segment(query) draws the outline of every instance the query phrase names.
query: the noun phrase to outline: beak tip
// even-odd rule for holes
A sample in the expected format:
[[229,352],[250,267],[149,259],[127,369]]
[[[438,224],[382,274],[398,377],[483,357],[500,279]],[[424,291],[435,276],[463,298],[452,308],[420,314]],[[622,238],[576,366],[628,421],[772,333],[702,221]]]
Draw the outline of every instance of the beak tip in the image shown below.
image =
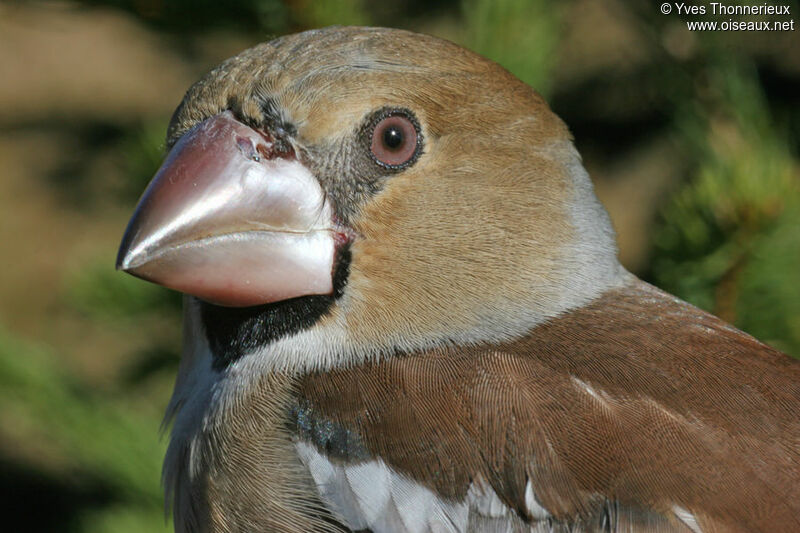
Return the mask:
[[125,271],[126,269],[125,262],[126,264],[125,257],[125,251],[122,249],[120,249],[117,256],[115,263],[115,269],[118,271]]
[[140,239],[138,238],[137,221],[138,218],[135,213],[126,230],[120,243],[115,263],[115,269],[129,273],[134,269],[146,261],[147,256],[141,246]]
[[115,268],[116,270],[130,273],[133,268],[137,254],[131,253],[131,249],[123,244],[119,250],[115,263]]

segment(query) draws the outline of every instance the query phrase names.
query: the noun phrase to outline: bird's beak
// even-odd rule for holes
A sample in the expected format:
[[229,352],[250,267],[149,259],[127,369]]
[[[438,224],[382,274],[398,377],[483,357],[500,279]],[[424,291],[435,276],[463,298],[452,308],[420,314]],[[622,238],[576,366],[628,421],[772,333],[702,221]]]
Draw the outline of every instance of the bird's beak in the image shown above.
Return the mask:
[[317,180],[292,152],[278,152],[271,138],[237,121],[227,110],[199,124],[176,143],[140,200],[123,238],[116,263],[117,268],[142,278],[220,305],[233,306],[253,306],[301,296],[332,293],[332,274],[335,250],[332,210]]

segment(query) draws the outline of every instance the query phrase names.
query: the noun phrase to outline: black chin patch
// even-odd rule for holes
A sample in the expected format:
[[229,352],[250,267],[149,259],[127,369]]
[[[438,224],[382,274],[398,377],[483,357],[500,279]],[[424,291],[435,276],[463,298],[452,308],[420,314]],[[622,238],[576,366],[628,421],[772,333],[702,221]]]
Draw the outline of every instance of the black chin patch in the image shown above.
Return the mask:
[[213,356],[213,368],[218,371],[222,371],[245,354],[283,338],[311,327],[331,309],[337,298],[341,296],[347,281],[351,256],[349,243],[338,249],[334,271],[332,295],[310,295],[263,305],[239,308],[218,306],[200,300],[200,315]]

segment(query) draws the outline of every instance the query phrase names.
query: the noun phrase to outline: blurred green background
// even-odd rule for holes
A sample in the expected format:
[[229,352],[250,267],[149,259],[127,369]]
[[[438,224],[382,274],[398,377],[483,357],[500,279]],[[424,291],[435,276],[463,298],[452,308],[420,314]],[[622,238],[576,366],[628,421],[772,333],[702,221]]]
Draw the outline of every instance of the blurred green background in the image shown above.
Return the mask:
[[170,530],[161,504],[160,465],[165,445],[158,432],[177,366],[179,347],[179,297],[113,271],[116,248],[135,201],[161,161],[166,122],[187,87],[205,71],[233,53],[276,35],[329,24],[372,24],[406,28],[452,39],[495,59],[542,92],[571,127],[588,168],[618,230],[623,263],[638,275],[720,316],[793,356],[800,356],[800,186],[798,150],[800,135],[800,39],[795,32],[688,32],[681,17],[659,13],[660,2],[625,2],[618,0],[397,0],[393,2],[281,0],[191,1],[113,0],[70,3],[0,2],[0,372],[0,496],[6,531],[140,532]]

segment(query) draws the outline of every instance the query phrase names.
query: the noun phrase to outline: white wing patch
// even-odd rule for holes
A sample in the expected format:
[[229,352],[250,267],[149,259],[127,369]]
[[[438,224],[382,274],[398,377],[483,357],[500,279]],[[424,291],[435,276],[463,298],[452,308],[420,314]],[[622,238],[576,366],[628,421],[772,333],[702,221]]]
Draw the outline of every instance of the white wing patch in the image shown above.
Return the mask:
[[492,518],[499,518],[508,516],[510,511],[507,505],[503,503],[491,487],[480,478],[471,484],[467,496],[467,501],[469,506],[480,515]]
[[373,524],[379,521],[391,496],[391,482],[389,470],[384,464],[373,461],[354,465],[344,469],[346,479],[354,491],[360,511],[366,524]]
[[411,533],[440,532],[444,533],[465,531],[468,513],[467,503],[452,503],[439,498],[429,489],[395,472],[379,459],[351,465],[336,464],[323,455],[311,444],[299,441],[296,446],[300,458],[308,468],[324,502],[341,517],[347,527],[354,529],[370,529],[376,533],[401,531]]
[[546,520],[551,514],[540,504],[535,495],[533,487],[532,480],[528,478],[525,491],[525,503],[528,511],[534,520],[539,521]]
[[694,533],[702,533],[702,530],[698,524],[695,516],[691,512],[686,509],[676,505],[671,508],[672,509],[677,518],[682,522]]
[[[300,441],[295,444],[300,458],[308,468],[324,503],[352,530],[369,529],[375,533],[456,533],[485,531],[488,525],[493,532],[539,531],[540,523],[526,526],[482,479],[476,479],[471,485],[463,502],[454,502],[441,498],[430,489],[396,472],[380,459],[354,464],[345,464],[330,460],[312,444]],[[546,520],[550,515],[536,499],[530,480],[526,487],[526,505],[534,520]]]

